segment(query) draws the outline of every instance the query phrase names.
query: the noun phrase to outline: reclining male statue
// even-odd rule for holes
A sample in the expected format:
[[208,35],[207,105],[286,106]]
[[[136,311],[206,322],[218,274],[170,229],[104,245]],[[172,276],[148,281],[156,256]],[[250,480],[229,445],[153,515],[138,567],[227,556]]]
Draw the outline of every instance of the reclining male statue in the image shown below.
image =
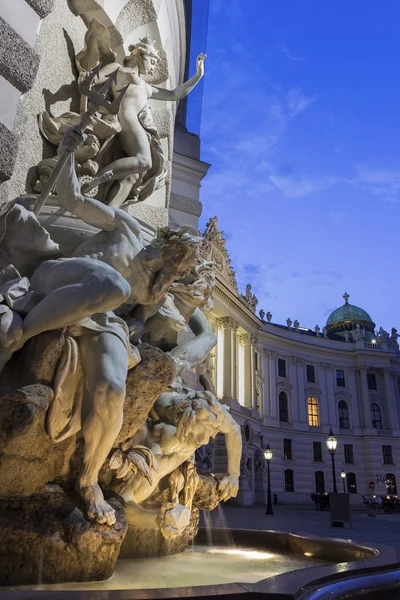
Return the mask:
[[[137,469],[137,454],[143,453],[143,447],[128,449],[126,453],[121,450],[115,450],[110,463],[112,468],[122,470],[116,475],[124,478],[124,485],[120,493],[126,502],[126,512],[128,523],[153,529],[161,528],[164,535],[168,518],[168,511],[174,509],[174,504],[156,510],[143,508],[140,504],[150,497],[163,477],[171,474],[186,461],[190,460],[196,449],[208,442],[219,433],[225,434],[228,464],[228,472],[220,481],[218,487],[220,501],[224,501],[237,495],[239,485],[240,463],[242,445],[240,428],[231,415],[228,408],[220,403],[211,392],[187,390],[181,387],[180,391],[169,389],[159,397],[154,407],[153,418],[149,418],[145,430],[144,446],[153,454],[152,461],[147,458],[148,466],[147,473]],[[125,465],[132,458],[132,473]]]

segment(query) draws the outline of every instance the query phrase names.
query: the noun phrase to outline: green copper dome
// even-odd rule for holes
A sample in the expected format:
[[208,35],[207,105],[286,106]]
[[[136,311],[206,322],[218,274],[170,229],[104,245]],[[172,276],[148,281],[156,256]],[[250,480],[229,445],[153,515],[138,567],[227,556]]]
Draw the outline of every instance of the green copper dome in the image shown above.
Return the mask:
[[358,324],[363,333],[363,339],[366,341],[373,339],[375,326],[369,314],[364,309],[348,303],[349,296],[346,291],[343,297],[345,300],[345,304],[332,312],[328,318],[326,325],[327,332],[329,335],[333,334],[345,337],[350,331],[350,333],[358,328]]
[[331,313],[327,320],[326,324],[327,326],[344,321],[363,322],[367,321],[372,323],[373,322],[369,314],[363,309],[354,305],[346,303],[344,305],[338,308]]

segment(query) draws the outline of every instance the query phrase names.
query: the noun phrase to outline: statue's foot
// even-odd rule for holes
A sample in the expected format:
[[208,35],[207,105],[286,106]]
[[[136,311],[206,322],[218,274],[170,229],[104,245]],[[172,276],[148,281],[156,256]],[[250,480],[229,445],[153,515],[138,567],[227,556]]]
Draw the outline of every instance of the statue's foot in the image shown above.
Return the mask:
[[81,193],[85,194],[89,192],[96,187],[111,180],[114,174],[113,170],[108,170],[110,171],[106,171],[103,175],[96,177],[95,177],[90,181],[87,182],[82,185],[81,189]]
[[116,522],[115,510],[105,501],[102,491],[99,485],[96,483],[89,486],[78,484],[77,489],[78,493],[84,501],[87,509],[87,513],[89,518],[101,524],[112,525]]

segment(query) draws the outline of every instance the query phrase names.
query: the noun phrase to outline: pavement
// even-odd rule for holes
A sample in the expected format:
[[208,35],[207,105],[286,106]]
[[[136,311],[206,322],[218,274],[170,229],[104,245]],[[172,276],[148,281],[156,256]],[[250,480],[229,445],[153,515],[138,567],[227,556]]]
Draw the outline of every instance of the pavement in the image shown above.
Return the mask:
[[257,505],[249,507],[245,507],[229,505],[220,506],[209,514],[212,527],[226,527],[232,529],[244,529],[273,530],[322,537],[327,537],[359,542],[369,545],[375,543],[396,547],[400,561],[400,514],[380,514],[373,518],[368,516],[365,509],[353,510],[351,516],[352,520],[351,527],[347,524],[340,528],[330,526],[330,513],[325,511],[316,511],[314,507],[297,507],[293,505],[273,505],[274,515],[265,515],[266,507]]

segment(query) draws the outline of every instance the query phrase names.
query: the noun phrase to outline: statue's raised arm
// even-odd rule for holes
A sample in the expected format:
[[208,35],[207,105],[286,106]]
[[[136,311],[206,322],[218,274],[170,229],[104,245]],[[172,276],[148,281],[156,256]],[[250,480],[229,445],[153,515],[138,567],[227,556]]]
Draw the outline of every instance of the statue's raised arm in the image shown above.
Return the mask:
[[151,85],[153,91],[152,98],[156,100],[171,101],[178,101],[188,95],[194,88],[203,76],[204,74],[204,62],[207,57],[207,54],[201,54],[197,56],[196,65],[196,71],[195,75],[185,82],[172,90],[169,90]]

